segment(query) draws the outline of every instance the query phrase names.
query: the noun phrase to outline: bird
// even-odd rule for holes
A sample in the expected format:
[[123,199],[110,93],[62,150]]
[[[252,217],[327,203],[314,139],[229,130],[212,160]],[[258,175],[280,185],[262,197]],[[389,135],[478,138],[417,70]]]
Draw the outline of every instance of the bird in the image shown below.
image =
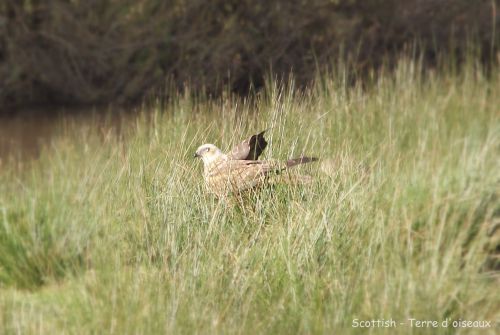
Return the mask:
[[[283,172],[294,166],[306,163],[317,161],[318,159],[314,157],[301,156],[297,158],[287,160],[283,162],[266,160],[258,160],[258,158],[267,145],[263,132],[253,135],[233,148],[228,154],[223,153],[220,149],[213,144],[207,143],[198,147],[194,155],[196,158],[200,158],[203,162],[204,168],[204,177],[205,183],[209,192],[220,198],[224,197],[230,194],[238,195],[250,190],[261,187],[276,181],[276,177],[282,175]],[[302,178],[294,178],[300,181]]]
[[264,139],[264,133],[268,130],[265,130],[257,134],[252,135],[233,148],[228,155],[230,159],[239,160],[257,160],[267,146],[268,142]]

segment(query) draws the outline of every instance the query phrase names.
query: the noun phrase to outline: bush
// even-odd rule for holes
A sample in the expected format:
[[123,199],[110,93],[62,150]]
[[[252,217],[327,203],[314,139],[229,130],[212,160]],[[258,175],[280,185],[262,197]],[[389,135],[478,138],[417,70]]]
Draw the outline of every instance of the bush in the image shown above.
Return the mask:
[[494,59],[497,49],[499,19],[493,1],[447,0],[443,1],[417,0],[404,1],[356,0],[269,1],[259,0],[173,0],[166,2],[155,0],[96,0],[80,1],[58,0],[6,0],[0,6],[0,88],[0,104],[7,107],[31,104],[66,103],[86,104],[112,101],[125,102],[137,100],[153,89],[157,93],[167,82],[180,89],[188,82],[192,89],[218,94],[226,84],[232,91],[246,93],[252,86],[260,87],[269,71],[284,77],[292,71],[300,84],[309,83],[318,68],[326,67],[338,58],[349,59],[356,70],[361,72],[381,65],[388,56],[394,57],[416,42],[420,46],[414,50],[422,54],[429,65],[435,63],[440,52],[452,52],[458,59],[467,53],[467,39],[474,39],[484,61]]

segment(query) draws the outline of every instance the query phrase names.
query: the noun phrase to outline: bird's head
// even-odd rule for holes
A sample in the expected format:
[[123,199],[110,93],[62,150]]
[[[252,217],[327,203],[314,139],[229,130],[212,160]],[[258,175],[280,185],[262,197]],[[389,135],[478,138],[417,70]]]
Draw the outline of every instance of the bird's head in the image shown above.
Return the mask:
[[201,158],[203,161],[205,165],[209,164],[217,160],[225,157],[226,155],[223,154],[221,150],[214,145],[212,144],[203,144],[197,149],[194,155],[195,158]]

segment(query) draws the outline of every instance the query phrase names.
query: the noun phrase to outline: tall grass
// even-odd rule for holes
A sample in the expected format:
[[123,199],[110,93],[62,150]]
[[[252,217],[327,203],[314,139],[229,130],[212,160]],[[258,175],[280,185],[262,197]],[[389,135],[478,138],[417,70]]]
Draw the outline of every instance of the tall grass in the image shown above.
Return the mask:
[[[340,74],[324,75],[307,91],[294,90],[293,82],[282,85],[271,80],[265,92],[249,100],[228,97],[219,102],[179,96],[166,106],[145,107],[137,118],[124,120],[119,132],[111,125],[102,127],[96,123],[66,124],[37,160],[22,169],[4,165],[0,174],[0,333],[39,334],[270,333],[328,333],[361,332],[352,326],[352,319],[394,319],[408,324],[391,331],[435,333],[476,332],[469,329],[411,329],[407,318],[430,320],[483,320],[498,321],[498,264],[491,261],[496,246],[494,226],[500,217],[500,94],[499,77],[486,78],[472,65],[460,72],[428,73],[423,77],[417,63],[402,61],[395,73],[382,76],[366,87],[347,85]],[[225,149],[250,134],[268,127],[270,143],[266,157],[283,159],[305,153],[321,157],[321,162],[299,168],[315,177],[312,186],[282,186],[257,194],[246,207],[214,199],[203,190],[201,163],[191,158],[196,146],[209,141]]]

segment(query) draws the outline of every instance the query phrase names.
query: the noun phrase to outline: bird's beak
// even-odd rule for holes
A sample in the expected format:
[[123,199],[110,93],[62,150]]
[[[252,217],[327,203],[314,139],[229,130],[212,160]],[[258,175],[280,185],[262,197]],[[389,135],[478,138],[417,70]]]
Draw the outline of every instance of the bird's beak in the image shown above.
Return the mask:
[[194,158],[199,158],[200,156],[196,151],[193,157]]

